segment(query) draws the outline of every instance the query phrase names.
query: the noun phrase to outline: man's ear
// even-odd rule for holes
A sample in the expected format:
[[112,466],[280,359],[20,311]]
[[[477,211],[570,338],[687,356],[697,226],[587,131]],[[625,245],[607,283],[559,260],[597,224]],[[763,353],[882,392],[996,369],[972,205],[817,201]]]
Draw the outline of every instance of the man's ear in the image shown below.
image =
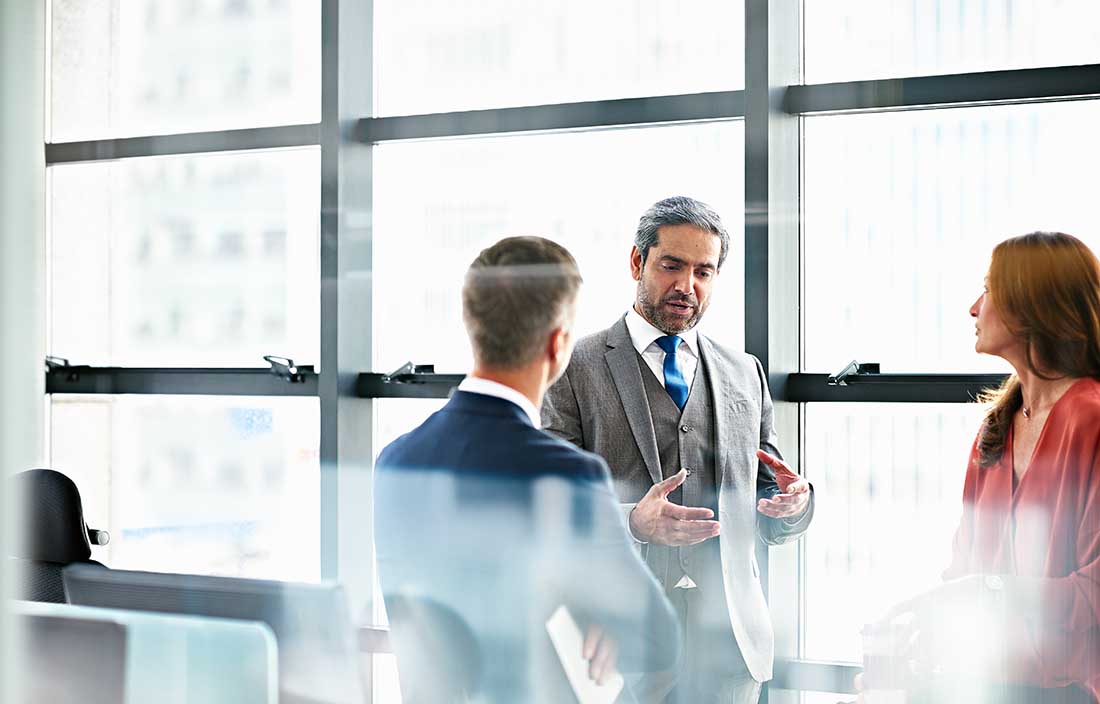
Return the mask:
[[635,281],[640,281],[642,274],[644,263],[642,256],[636,245],[634,245],[631,250],[630,257],[630,263],[632,276]]
[[552,363],[557,365],[566,352],[568,345],[568,333],[564,327],[557,327],[551,333],[548,343],[548,355]]

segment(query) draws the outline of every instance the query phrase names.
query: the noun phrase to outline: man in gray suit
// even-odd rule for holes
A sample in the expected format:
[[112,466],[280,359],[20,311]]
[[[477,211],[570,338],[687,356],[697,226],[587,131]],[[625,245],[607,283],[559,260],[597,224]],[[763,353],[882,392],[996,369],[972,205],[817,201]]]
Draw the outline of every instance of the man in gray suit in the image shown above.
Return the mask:
[[773,632],[754,553],[757,537],[770,546],[796,540],[811,523],[814,505],[812,487],[784,463],[776,446],[771,398],[763,368],[754,356],[722,347],[694,329],[708,306],[713,285],[728,251],[729,237],[717,214],[703,203],[682,196],[656,202],[641,218],[630,257],[631,273],[638,284],[635,305],[608,329],[580,340],[565,374],[548,390],[542,409],[543,428],[607,459],[632,534],[649,566],[676,608],[683,628],[684,656],[679,671],[639,682],[634,689],[645,702],[758,702],[761,683],[772,678]]

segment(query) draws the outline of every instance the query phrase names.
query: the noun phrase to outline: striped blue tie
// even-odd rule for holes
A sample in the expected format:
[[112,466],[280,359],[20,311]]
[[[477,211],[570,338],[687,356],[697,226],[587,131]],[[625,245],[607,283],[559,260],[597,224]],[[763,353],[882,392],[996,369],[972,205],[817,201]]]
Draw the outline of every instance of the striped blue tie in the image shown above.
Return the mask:
[[676,351],[679,345],[683,340],[678,336],[660,336],[656,341],[659,347],[666,353],[663,366],[665,387],[670,396],[682,412],[688,398],[689,389],[677,363]]

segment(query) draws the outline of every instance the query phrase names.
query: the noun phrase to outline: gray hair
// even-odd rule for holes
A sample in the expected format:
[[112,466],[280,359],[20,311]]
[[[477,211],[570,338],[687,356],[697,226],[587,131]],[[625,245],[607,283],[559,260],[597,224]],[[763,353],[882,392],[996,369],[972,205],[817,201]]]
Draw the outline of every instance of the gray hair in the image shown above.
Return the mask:
[[481,252],[468,269],[462,291],[463,317],[478,364],[499,369],[518,369],[534,360],[555,328],[571,321],[575,300],[582,280],[574,257],[561,245],[541,237],[511,237],[502,240]]
[[729,245],[729,236],[718,215],[711,207],[704,203],[685,196],[673,196],[659,201],[649,208],[641,217],[635,237],[635,244],[642,257],[643,265],[647,258],[649,249],[658,242],[658,231],[660,227],[674,225],[693,225],[718,237],[721,245],[718,267],[720,269],[728,253]]

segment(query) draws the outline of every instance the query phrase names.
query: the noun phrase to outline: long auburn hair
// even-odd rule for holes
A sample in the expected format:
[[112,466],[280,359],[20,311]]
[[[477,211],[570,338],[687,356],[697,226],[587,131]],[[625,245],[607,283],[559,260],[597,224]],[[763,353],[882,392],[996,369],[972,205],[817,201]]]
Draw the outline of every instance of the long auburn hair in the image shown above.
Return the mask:
[[[1042,379],[1090,377],[1100,379],[1100,261],[1088,247],[1071,235],[1055,232],[1034,232],[1005,240],[994,248],[988,275],[988,297],[1009,331],[1024,342],[1026,367]],[[1004,454],[1008,432],[1016,412],[1022,405],[1022,389],[1017,375],[1012,373],[999,388],[982,396],[979,400],[991,404],[978,437],[979,466],[990,467]]]

